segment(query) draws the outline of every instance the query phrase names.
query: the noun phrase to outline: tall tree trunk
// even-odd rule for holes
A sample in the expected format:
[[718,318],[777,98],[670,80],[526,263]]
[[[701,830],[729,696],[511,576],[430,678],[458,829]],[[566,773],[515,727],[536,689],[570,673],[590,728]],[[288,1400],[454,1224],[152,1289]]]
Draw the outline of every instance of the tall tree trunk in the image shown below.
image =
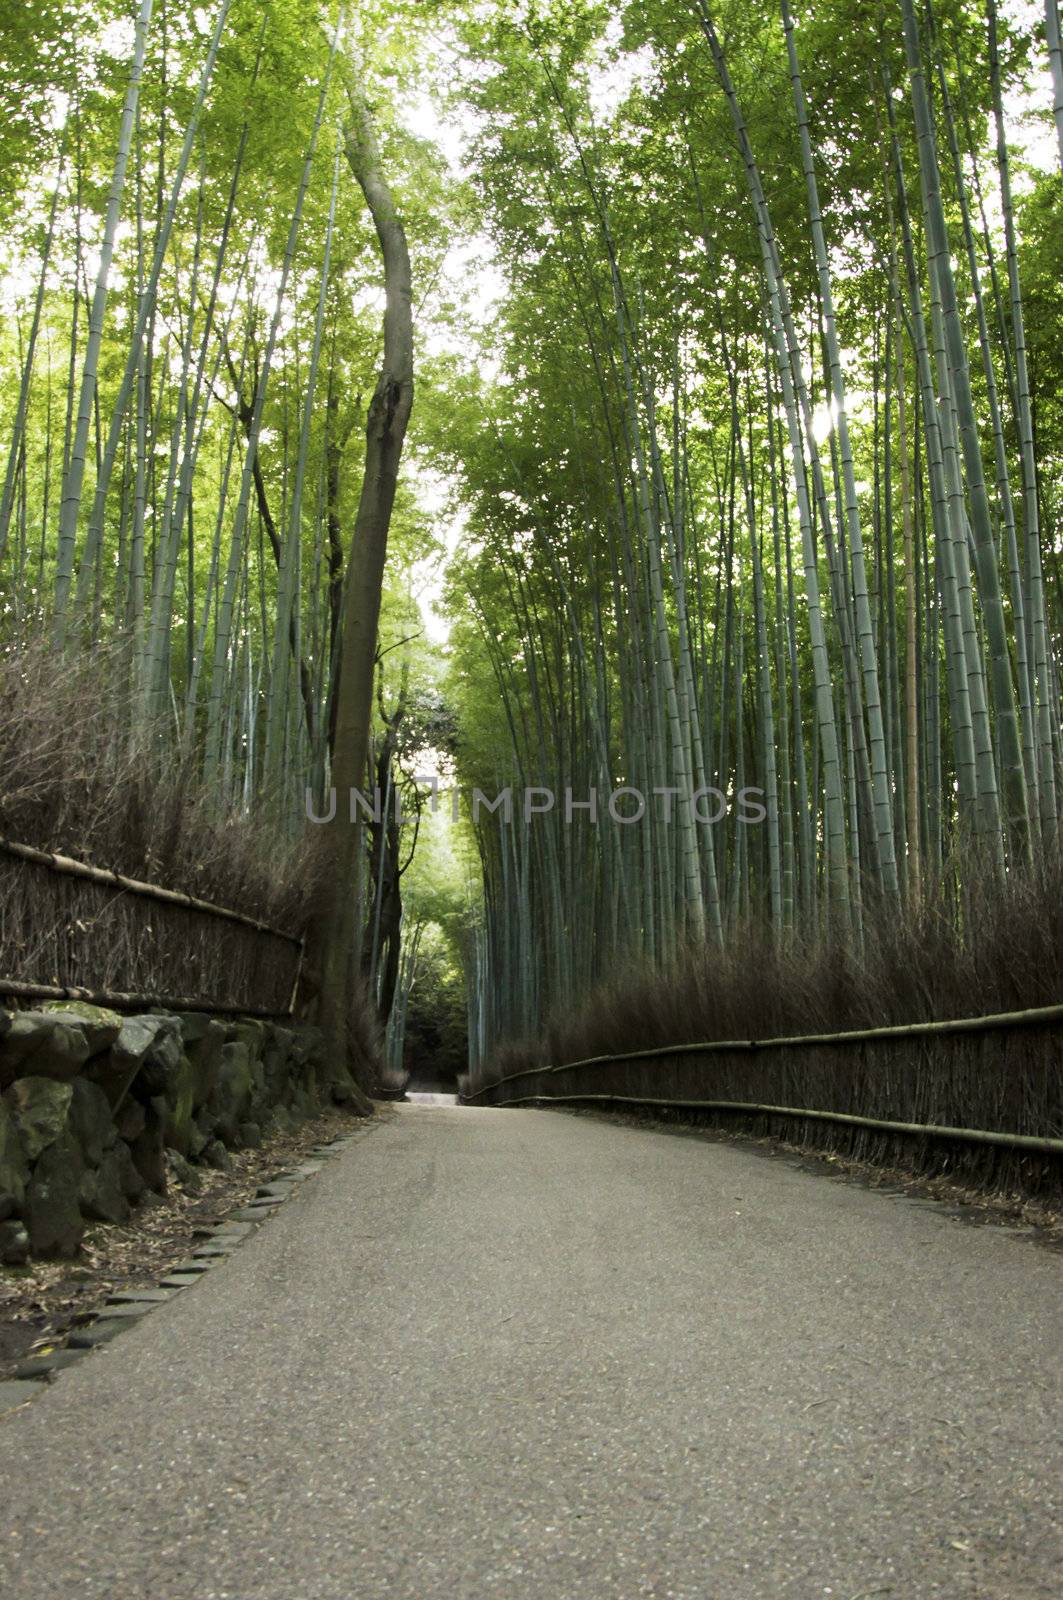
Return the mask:
[[[352,1059],[348,1022],[356,964],[358,924],[354,892],[361,831],[350,821],[347,793],[364,785],[367,766],[377,635],[388,534],[403,444],[413,399],[412,277],[405,232],[384,173],[371,115],[359,89],[348,75],[349,120],[345,132],[345,154],[374,220],[383,260],[386,292],[383,359],[366,424],[365,468],[347,573],[336,705],[332,777],[339,799],[329,830],[329,875],[317,935],[321,987],[319,1020],[338,1067],[347,1067],[366,1090],[369,1063]],[[368,1097],[361,1095],[362,1110],[371,1109]]]

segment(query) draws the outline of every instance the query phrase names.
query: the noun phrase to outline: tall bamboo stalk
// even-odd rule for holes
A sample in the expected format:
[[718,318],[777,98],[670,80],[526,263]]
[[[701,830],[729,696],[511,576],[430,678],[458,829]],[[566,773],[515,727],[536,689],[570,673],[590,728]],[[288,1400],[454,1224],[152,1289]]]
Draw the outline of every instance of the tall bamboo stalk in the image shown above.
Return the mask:
[[88,440],[97,387],[98,367],[110,282],[110,274],[124,192],[125,179],[140,91],[153,0],[143,0],[137,18],[130,75],[122,112],[117,149],[105,216],[96,281],[90,314],[73,435],[61,496],[58,554],[56,576],[54,638],[59,648],[65,643],[69,597],[73,577],[77,528],[86,464]]

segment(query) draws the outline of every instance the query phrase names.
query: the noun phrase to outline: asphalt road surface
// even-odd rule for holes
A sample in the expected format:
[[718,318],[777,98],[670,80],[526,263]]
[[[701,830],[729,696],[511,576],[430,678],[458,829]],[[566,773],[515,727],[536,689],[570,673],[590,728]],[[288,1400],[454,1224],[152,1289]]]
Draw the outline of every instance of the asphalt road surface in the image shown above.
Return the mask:
[[943,1210],[834,1181],[740,1148],[554,1113],[414,1105],[394,1107],[201,1282],[62,1375],[40,1398],[0,1419],[0,1591],[13,1600],[494,1600],[635,1600],[884,1600],[1058,1600],[1063,1588],[1061,1348],[1063,1259],[1005,1229],[967,1227]]

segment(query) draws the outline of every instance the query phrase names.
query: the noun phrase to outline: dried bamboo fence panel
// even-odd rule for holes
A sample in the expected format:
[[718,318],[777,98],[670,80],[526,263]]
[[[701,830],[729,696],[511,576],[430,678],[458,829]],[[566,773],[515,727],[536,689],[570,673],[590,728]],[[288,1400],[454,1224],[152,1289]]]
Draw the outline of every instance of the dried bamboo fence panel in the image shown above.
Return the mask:
[[991,1155],[997,1177],[1003,1173],[1022,1187],[1059,1189],[1063,1150],[1063,1004],[1010,1013],[844,1032],[751,1040],[723,1040],[667,1046],[526,1069],[484,1083],[463,1095],[470,1104],[583,1104],[690,1115],[820,1149],[836,1149],[881,1164],[909,1165],[913,1140],[924,1146],[915,1166],[926,1171],[940,1165],[944,1146],[969,1146],[985,1165]]
[[71,991],[119,1007],[149,1004],[247,1014],[278,1015],[289,1013],[302,960],[303,940],[239,912],[31,847],[0,839],[0,993],[28,1002]]

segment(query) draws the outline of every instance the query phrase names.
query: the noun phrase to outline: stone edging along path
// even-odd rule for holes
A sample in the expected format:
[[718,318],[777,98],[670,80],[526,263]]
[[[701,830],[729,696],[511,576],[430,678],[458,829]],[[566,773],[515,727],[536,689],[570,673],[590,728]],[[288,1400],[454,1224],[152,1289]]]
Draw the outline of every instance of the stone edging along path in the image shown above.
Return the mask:
[[13,1376],[0,1382],[0,1418],[40,1395],[57,1374],[99,1346],[105,1345],[157,1307],[210,1274],[210,1269],[230,1254],[308,1178],[322,1171],[325,1159],[338,1154],[353,1145],[358,1135],[343,1135],[311,1150],[309,1158],[258,1186],[255,1197],[220,1221],[201,1230],[201,1242],[188,1259],[169,1270],[154,1286],[116,1291],[89,1324],[72,1329],[50,1353],[28,1357],[19,1364]]

